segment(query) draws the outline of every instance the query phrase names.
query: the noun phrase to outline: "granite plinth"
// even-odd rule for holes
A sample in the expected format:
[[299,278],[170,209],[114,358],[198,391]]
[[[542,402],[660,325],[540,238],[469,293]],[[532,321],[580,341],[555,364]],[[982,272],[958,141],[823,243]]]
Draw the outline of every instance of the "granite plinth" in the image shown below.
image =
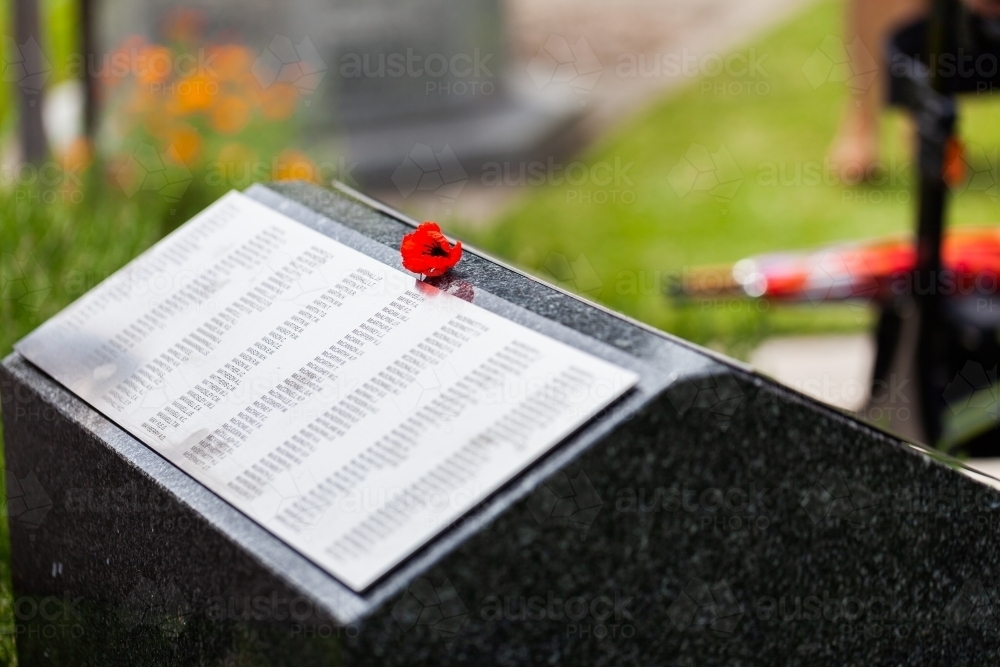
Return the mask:
[[[99,414],[15,354],[5,359],[1,373],[18,648],[23,665],[244,664],[300,665],[599,664],[747,665],[798,664],[992,664],[999,653],[996,574],[1000,553],[1000,494],[905,443],[755,375],[742,367],[602,310],[471,252],[442,287],[474,296],[476,303],[641,372],[640,386],[364,593],[351,591]],[[392,265],[407,224],[347,196],[296,183],[248,191],[259,200]]]

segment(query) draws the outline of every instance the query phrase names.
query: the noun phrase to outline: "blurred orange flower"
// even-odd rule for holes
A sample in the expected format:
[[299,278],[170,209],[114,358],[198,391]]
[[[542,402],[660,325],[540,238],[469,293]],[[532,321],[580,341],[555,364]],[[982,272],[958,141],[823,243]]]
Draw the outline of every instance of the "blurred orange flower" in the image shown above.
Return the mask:
[[168,135],[167,144],[171,146],[175,149],[177,156],[183,163],[190,165],[200,154],[202,146],[202,139],[198,132],[192,127],[187,125],[183,125],[172,130]]
[[78,137],[72,141],[66,149],[58,155],[58,160],[62,168],[68,172],[79,173],[88,167],[92,160],[92,147],[88,139],[82,137]]
[[260,91],[260,100],[262,112],[266,119],[274,121],[284,120],[290,117],[297,107],[299,93],[295,87],[286,83],[276,83]]
[[[126,39],[106,62],[101,74],[105,92],[115,97],[106,104],[116,114],[114,127],[123,137],[138,129],[144,133],[143,141],[155,143],[160,151],[169,152],[189,167],[198,161],[220,158],[243,174],[253,174],[254,180],[278,180],[301,179],[317,182],[321,180],[317,166],[302,151],[286,150],[269,164],[266,157],[274,154],[268,151],[256,152],[241,144],[270,143],[260,129],[291,118],[297,109],[301,94],[294,86],[284,82],[262,87],[253,71],[255,54],[240,43],[221,43],[207,46],[195,56],[199,64],[195,72],[180,66],[183,56],[185,67],[201,39],[204,17],[201,12],[180,10],[170,15],[164,25],[164,34],[170,39],[169,46],[149,42],[139,35]],[[238,143],[221,137],[239,138]]]
[[965,179],[967,174],[966,164],[964,158],[964,146],[959,138],[952,136],[949,139],[945,147],[945,151],[943,173],[943,177],[946,183],[951,187],[955,187],[962,183]]
[[249,102],[242,98],[235,95],[226,95],[221,97],[211,112],[211,126],[213,130],[223,134],[234,134],[243,130],[249,123],[251,116],[251,108]]
[[220,45],[209,48],[208,59],[212,73],[221,80],[238,81],[243,81],[250,72],[253,60],[253,56],[246,47],[239,45]]
[[160,103],[160,98],[154,91],[147,87],[139,86],[132,89],[131,94],[125,103],[125,107],[126,111],[133,115],[147,115],[152,116]]
[[168,141],[176,127],[175,120],[171,115],[164,113],[151,113],[146,116],[144,124],[145,130],[155,137]]
[[185,77],[177,82],[175,88],[175,99],[180,113],[188,113],[205,110],[211,106],[220,86],[208,76],[202,73],[198,73]]
[[274,161],[272,171],[272,179],[276,181],[301,180],[319,183],[318,168],[305,153],[295,149],[286,149],[280,153]]
[[97,75],[105,86],[114,87],[121,83],[132,72],[132,58],[135,53],[145,48],[146,40],[141,36],[135,35],[127,38],[110,54],[108,59],[102,62]]
[[155,45],[148,45],[136,51],[133,66],[135,74],[140,83],[147,85],[159,84],[168,79],[172,73],[173,66],[172,61],[173,56],[171,50],[163,46]]
[[163,34],[171,41],[187,42],[196,40],[202,32],[205,21],[205,15],[201,10],[188,8],[177,8],[169,13],[164,20],[162,28]]
[[219,152],[218,157],[220,162],[233,164],[240,163],[247,165],[252,163],[257,159],[257,155],[253,150],[246,146],[236,142],[226,144]]

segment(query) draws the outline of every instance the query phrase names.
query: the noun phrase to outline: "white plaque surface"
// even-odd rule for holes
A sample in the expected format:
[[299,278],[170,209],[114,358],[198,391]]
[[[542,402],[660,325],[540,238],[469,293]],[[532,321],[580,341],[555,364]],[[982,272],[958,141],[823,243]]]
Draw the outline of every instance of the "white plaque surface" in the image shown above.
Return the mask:
[[126,430],[355,590],[365,588],[635,384],[637,375],[434,288],[289,218],[241,194],[231,192],[17,344],[20,353]]

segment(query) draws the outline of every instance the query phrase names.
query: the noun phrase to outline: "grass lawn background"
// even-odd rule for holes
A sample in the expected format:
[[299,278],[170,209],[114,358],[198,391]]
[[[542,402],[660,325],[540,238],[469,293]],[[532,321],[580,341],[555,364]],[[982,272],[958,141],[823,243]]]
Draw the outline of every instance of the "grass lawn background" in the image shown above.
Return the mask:
[[[627,182],[605,186],[595,184],[530,187],[513,208],[488,227],[474,228],[454,219],[443,221],[450,231],[499,256],[664,330],[743,356],[762,336],[784,333],[858,330],[870,325],[870,313],[848,307],[790,308],[703,304],[677,307],[660,293],[666,277],[691,266],[730,262],[754,253],[811,247],[841,240],[856,240],[913,228],[912,169],[897,168],[891,183],[851,187],[835,182],[810,184],[794,176],[807,165],[821,167],[847,98],[843,82],[813,86],[802,69],[825,39],[839,34],[843,9],[840,1],[822,1],[740,52],[766,55],[766,77],[753,80],[720,76],[706,92],[699,81],[623,121],[617,129],[580,159],[588,165],[630,163]],[[218,193],[194,183],[184,204],[172,213],[162,202],[112,193],[98,167],[92,168],[81,205],[37,205],[30,192],[0,188],[0,354],[8,354],[13,343],[211,201]],[[962,133],[969,145],[994,160],[1000,140],[996,101],[964,102]],[[737,170],[724,169],[729,190],[706,191],[703,182],[687,189],[677,170],[683,159],[698,157],[698,145],[711,154],[730,156]],[[9,585],[9,548],[5,525],[0,528],[0,663],[13,661],[14,616]],[[957,223],[997,222],[1000,214],[995,195],[969,191],[957,195],[951,217]],[[910,161],[902,119],[890,115],[883,136],[884,161],[899,165]],[[721,85],[753,83],[753,94],[715,94]],[[614,190],[630,192],[629,202],[594,203]],[[68,0],[47,1],[46,13],[67,16]],[[47,32],[68,45],[69,18]],[[616,64],[606,63],[605,76],[613,76]],[[0,127],[11,127],[8,112]],[[0,95],[0,114],[7,97]]]

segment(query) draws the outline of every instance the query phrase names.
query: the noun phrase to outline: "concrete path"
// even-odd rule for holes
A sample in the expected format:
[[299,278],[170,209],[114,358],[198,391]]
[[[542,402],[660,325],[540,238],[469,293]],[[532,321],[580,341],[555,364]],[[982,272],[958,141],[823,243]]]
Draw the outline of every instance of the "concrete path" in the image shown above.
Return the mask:
[[[749,363],[762,373],[785,385],[830,405],[860,414],[868,402],[869,385],[875,354],[874,339],[868,334],[847,335],[780,337],[766,340],[750,354]],[[977,458],[964,461],[969,468],[961,471],[981,483],[1000,489],[1000,458]],[[896,420],[881,425],[912,441],[912,427]],[[864,418],[878,420],[878,415],[871,414],[879,409],[869,405]]]
[[[814,0],[507,0],[508,18],[515,59],[528,65],[541,53],[551,49],[553,39],[563,38],[572,46],[581,45],[574,53],[581,60],[589,48],[602,70],[587,94],[589,130],[596,136],[665,92],[687,83],[718,66],[714,56],[723,57]],[[639,68],[645,69],[645,74],[637,74]]]
[[749,363],[761,372],[786,385],[820,401],[853,412],[861,412],[868,400],[870,380],[875,356],[875,346],[872,337],[866,334],[845,335],[778,337],[765,340],[750,356]]

